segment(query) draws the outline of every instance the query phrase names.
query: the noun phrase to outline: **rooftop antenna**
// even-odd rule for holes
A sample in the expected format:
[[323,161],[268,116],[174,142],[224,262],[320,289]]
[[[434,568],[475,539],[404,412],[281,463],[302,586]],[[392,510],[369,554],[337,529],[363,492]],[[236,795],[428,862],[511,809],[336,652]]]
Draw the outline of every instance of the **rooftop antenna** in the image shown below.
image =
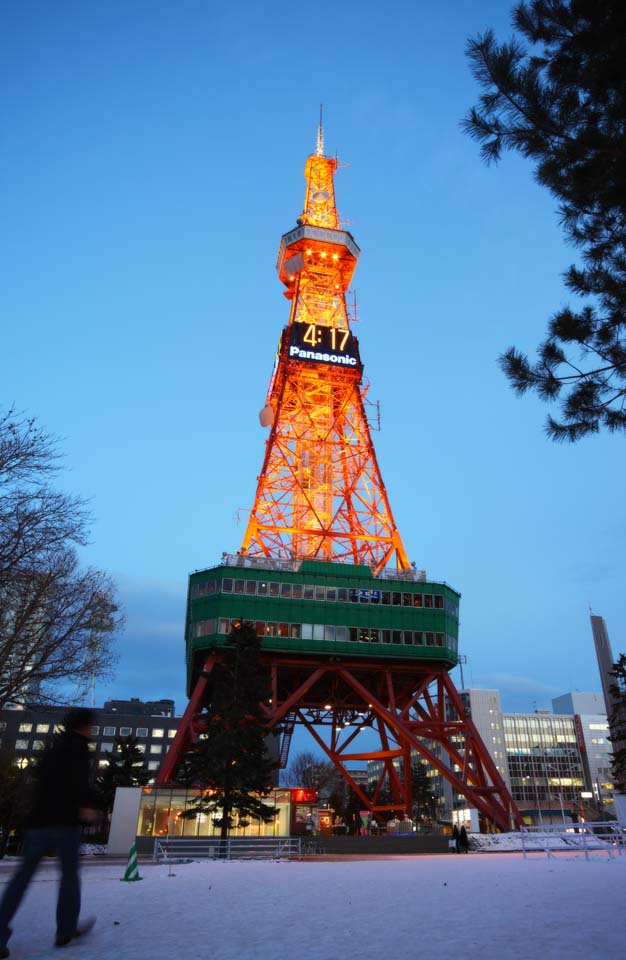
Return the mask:
[[323,120],[323,104],[320,104],[320,115],[317,135],[316,156],[324,156],[324,143]]

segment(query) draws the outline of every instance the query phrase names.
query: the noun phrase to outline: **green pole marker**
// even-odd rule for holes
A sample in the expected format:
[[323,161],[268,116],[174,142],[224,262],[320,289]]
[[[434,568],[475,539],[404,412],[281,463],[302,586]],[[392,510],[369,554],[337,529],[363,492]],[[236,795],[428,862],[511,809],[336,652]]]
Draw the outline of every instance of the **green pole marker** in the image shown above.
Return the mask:
[[135,844],[133,844],[130,850],[129,854],[127,867],[124,876],[121,880],[123,882],[132,882],[139,881],[143,878],[139,877],[137,852]]

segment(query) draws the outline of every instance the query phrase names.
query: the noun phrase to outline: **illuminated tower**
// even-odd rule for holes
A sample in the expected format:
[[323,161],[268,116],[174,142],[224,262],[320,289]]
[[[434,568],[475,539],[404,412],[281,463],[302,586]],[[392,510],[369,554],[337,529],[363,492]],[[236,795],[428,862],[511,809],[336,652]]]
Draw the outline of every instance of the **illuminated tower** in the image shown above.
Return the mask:
[[346,295],[360,251],[350,233],[340,227],[335,203],[334,178],[338,160],[323,155],[323,137],[320,125],[317,152],[308,158],[305,169],[306,189],[304,210],[295,229],[282,236],[276,268],[291,304],[290,317],[279,344],[275,368],[260,421],[271,428],[263,465],[242,548],[246,556],[279,559],[314,559],[364,564],[377,571],[393,563],[400,570],[410,569],[407,557],[394,521],[374,451],[364,405],[361,364],[357,340],[350,329]]
[[[281,238],[277,269],[292,309],[282,334],[261,422],[269,431],[262,468],[242,545],[236,555],[223,554],[221,564],[190,576],[186,632],[189,705],[157,779],[157,786],[174,782],[181,756],[202,728],[202,712],[231,629],[244,619],[257,625],[271,696],[263,706],[268,728],[282,731],[281,765],[285,767],[295,724],[304,726],[351,786],[363,807],[380,816],[391,811],[412,815],[411,763],[416,754],[433,767],[489,821],[504,830],[521,818],[448,673],[457,664],[459,594],[447,584],[428,581],[408,560],[392,514],[374,451],[364,406],[363,369],[345,301],[360,249],[338,220],[333,188],[337,159],[325,157],[321,125],[315,153],[307,159],[305,205],[296,227]],[[381,774],[370,799],[350,775],[351,762],[379,760]],[[392,799],[383,802],[385,781]]]

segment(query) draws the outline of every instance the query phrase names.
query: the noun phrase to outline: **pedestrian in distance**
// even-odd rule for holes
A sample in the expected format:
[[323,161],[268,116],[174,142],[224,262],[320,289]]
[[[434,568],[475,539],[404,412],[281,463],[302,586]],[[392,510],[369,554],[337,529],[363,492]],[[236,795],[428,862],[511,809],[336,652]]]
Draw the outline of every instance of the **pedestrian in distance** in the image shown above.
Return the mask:
[[452,840],[454,844],[454,853],[460,853],[460,834],[458,825],[455,823],[453,827],[452,836]]
[[79,860],[81,823],[93,823],[97,817],[89,777],[88,741],[94,712],[86,708],[71,708],[64,718],[64,731],[56,737],[51,747],[44,753],[36,771],[32,807],[26,818],[22,861],[6,888],[0,906],[0,960],[9,956],[8,941],[12,932],[9,925],[42,858],[53,851],[58,858],[62,869],[57,902],[55,947],[63,947],[92,928],[95,921],[92,917],[79,924],[80,902]]
[[469,840],[465,825],[462,825],[459,833],[459,837],[457,843],[460,852],[468,854],[469,850]]

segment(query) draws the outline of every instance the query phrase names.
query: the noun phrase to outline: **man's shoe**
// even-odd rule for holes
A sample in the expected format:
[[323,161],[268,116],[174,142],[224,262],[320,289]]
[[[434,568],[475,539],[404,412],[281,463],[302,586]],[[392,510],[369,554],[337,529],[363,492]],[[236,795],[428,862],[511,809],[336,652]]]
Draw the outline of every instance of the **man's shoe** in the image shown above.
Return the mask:
[[[96,917],[89,917],[77,926],[76,930],[72,936],[68,937],[61,937],[57,936],[55,943],[55,947],[62,947],[66,946],[74,939],[79,938],[89,933],[93,927],[96,921]],[[7,952],[4,956],[8,956]]]

